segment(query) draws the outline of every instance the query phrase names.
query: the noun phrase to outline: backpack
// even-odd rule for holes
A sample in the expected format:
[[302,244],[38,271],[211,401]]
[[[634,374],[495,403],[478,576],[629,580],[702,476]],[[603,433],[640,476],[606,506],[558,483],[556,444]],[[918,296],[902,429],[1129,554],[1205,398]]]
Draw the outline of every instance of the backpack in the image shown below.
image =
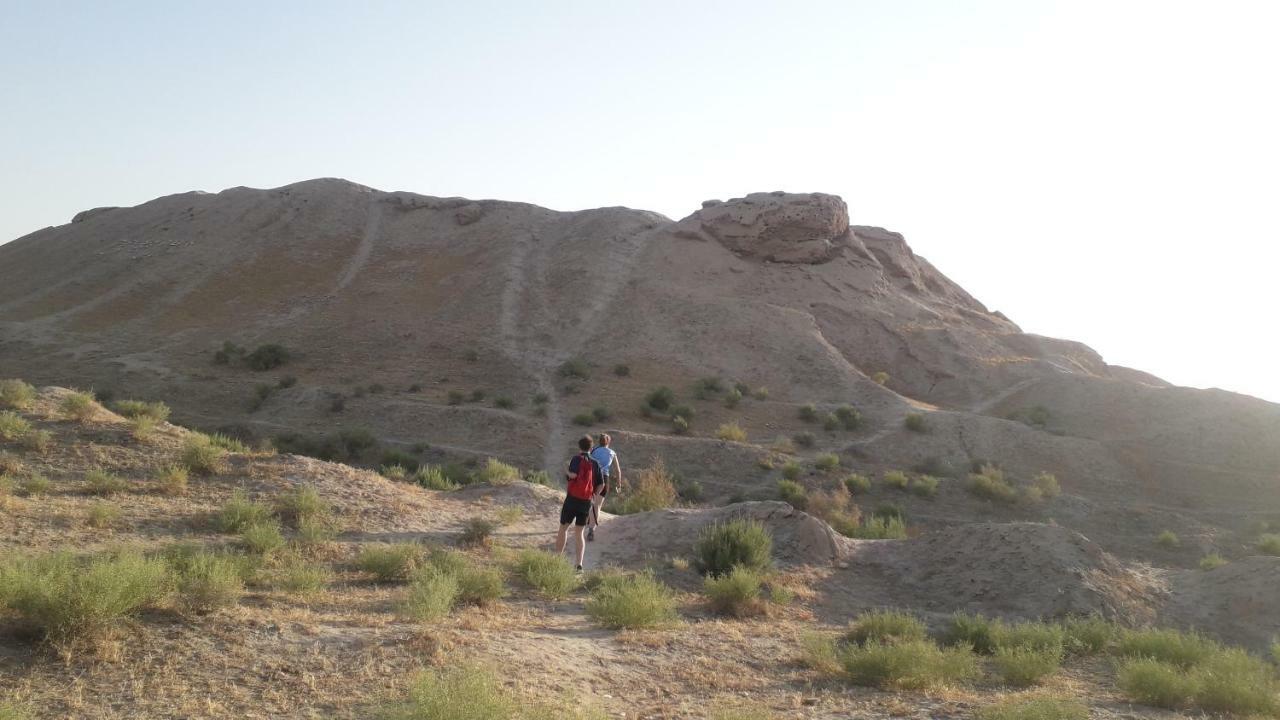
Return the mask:
[[568,481],[567,490],[569,496],[582,500],[591,500],[594,492],[598,464],[586,453],[580,454],[575,476]]

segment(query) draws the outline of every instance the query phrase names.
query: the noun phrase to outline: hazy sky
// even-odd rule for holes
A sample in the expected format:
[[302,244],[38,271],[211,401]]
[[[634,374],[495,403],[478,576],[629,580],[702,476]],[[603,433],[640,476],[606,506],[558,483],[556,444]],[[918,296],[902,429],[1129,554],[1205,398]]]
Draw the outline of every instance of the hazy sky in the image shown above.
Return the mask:
[[1001,2],[657,2],[15,2],[0,0],[0,242],[57,223],[90,206],[138,204],[161,194],[244,185],[270,187],[319,176],[340,176],[382,189],[530,201],[561,210],[624,204],[682,217],[707,199],[778,189],[837,193],[847,199],[854,223],[888,226],[981,300],[1033,332],[1085,341],[1111,362],[1145,369],[1182,384],[1221,387],[1280,401],[1275,291],[1280,251],[1280,2],[1135,2]]

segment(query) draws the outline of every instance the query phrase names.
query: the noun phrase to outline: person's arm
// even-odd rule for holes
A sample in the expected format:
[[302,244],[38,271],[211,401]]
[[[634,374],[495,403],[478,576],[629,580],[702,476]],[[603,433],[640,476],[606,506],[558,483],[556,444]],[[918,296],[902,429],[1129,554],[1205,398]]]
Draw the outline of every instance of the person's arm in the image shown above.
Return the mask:
[[574,478],[576,474],[574,470],[574,460],[577,459],[575,455],[575,458],[571,458],[571,460],[567,463],[565,475],[566,477],[566,481]]
[[615,452],[613,458],[613,467],[610,473],[611,478],[616,478],[617,487],[622,487],[622,473],[618,456]]

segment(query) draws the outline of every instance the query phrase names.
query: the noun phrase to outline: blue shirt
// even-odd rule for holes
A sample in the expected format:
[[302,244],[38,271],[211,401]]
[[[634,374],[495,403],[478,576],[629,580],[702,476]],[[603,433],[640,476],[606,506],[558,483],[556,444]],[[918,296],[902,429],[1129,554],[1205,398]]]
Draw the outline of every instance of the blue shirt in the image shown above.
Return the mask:
[[616,454],[613,450],[605,446],[599,446],[591,451],[591,457],[598,462],[606,478],[611,475],[614,461]]

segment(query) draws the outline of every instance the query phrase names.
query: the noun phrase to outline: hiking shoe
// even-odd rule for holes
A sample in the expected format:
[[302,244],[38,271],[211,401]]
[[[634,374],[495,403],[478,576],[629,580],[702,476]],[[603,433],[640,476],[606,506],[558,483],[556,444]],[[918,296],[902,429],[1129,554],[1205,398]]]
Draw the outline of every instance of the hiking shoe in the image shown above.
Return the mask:
[[581,565],[577,565],[575,571],[577,573],[582,573],[583,571],[583,566]]
[[594,528],[588,528],[586,535],[586,541],[594,541]]

